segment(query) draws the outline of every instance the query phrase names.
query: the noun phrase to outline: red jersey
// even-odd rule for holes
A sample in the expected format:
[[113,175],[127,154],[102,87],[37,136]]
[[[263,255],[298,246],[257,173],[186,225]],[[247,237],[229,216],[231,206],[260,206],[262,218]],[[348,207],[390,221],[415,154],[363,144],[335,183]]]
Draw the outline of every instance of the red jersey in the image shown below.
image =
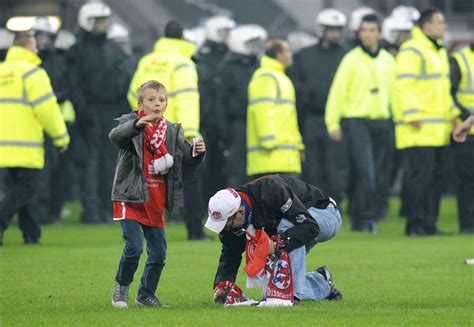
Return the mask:
[[132,219],[137,221],[141,224],[154,227],[164,227],[164,213],[166,202],[166,178],[162,175],[155,175],[149,174],[148,166],[152,164],[153,156],[147,146],[144,146],[143,171],[148,185],[147,186],[149,201],[144,203],[135,203],[115,201],[113,203],[113,220]]

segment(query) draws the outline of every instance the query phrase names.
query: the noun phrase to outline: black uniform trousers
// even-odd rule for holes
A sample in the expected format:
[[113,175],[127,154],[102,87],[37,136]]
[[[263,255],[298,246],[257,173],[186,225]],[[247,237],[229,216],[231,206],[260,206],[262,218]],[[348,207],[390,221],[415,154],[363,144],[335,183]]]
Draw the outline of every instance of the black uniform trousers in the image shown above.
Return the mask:
[[389,131],[392,126],[390,120],[375,120],[360,118],[351,118],[342,120],[341,125],[344,133],[343,137],[347,140],[349,148],[351,169],[351,180],[349,190],[349,212],[353,230],[370,230],[375,222],[381,218],[388,195],[389,187],[389,180],[388,175],[383,173],[388,165],[389,152],[393,144],[391,140]]
[[60,217],[65,201],[70,200],[75,200],[75,196],[74,193],[77,182],[77,174],[75,164],[77,161],[77,155],[76,141],[78,138],[76,125],[67,123],[68,132],[71,137],[71,141],[69,145],[68,150],[64,153],[60,153],[56,166],[52,173],[50,183],[51,196],[49,210],[50,216],[53,222],[59,221]]
[[0,204],[0,233],[3,233],[8,227],[16,213],[18,213],[19,223],[19,227],[22,232],[25,242],[37,242],[41,235],[40,227],[35,218],[35,212],[32,203],[37,189],[39,177],[41,169],[11,168],[1,168],[2,172],[7,180],[7,189],[4,197]]
[[204,236],[203,229],[203,225],[202,221],[206,214],[207,202],[202,202],[202,171],[193,167],[183,165],[182,169],[183,173],[183,181],[184,203],[183,214],[186,225],[188,235],[188,239],[199,239]]
[[437,233],[436,223],[438,219],[439,207],[444,184],[445,185],[450,156],[449,147],[414,147],[403,150],[404,162],[404,183],[406,199],[406,211],[407,215],[406,230],[407,235],[416,234],[433,234]]
[[97,104],[89,105],[91,112],[95,114],[90,116],[85,119],[78,118],[76,122],[80,139],[77,145],[80,154],[78,160],[78,180],[80,195],[80,199],[83,207],[83,211],[81,217],[81,222],[86,223],[98,223],[111,221],[112,215],[112,206],[111,197],[112,187],[118,150],[109,139],[108,135],[111,129],[117,125],[117,122],[113,119],[126,112],[123,105],[118,104]]
[[247,149],[246,140],[246,120],[233,120],[229,125],[228,135],[230,136],[227,142],[228,151],[229,151],[226,161],[225,169],[227,174],[227,185],[234,188],[247,182],[249,179],[246,172]]
[[347,189],[349,178],[349,167],[346,140],[339,142],[332,141],[329,137],[325,124],[324,116],[307,115],[304,122],[303,137],[305,148],[305,160],[303,163],[303,180],[310,184],[315,185],[329,194],[339,205]]
[[219,190],[226,186],[224,166],[224,158],[222,146],[223,145],[217,132],[216,126],[208,125],[201,125],[201,130],[206,146],[206,158],[202,165],[199,168],[201,175],[201,179],[206,182],[202,184],[202,201],[207,202],[211,196],[212,196]]
[[464,143],[457,143],[453,142],[452,147],[452,151],[454,162],[455,171],[458,177],[458,181],[456,190],[457,196],[458,211],[459,215],[460,231],[468,233],[474,233],[474,154],[474,135],[469,135]]
[[49,210],[52,197],[52,189],[50,186],[53,171],[57,165],[59,157],[59,153],[49,136],[45,135],[44,148],[45,152],[44,161],[44,168],[40,171],[36,195],[35,195],[31,206],[34,206],[36,220],[39,224],[50,223],[54,222]]

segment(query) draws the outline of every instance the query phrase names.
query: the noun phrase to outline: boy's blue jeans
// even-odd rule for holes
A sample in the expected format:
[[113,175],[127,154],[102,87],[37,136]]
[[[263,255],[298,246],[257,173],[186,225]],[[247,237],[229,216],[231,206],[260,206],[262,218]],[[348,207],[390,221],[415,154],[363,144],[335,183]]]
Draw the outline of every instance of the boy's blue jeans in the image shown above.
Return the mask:
[[116,276],[116,280],[120,285],[125,286],[129,285],[133,281],[133,277],[138,267],[140,257],[143,251],[144,239],[146,239],[147,245],[147,252],[148,258],[146,262],[139,286],[138,293],[138,297],[150,296],[154,295],[165,263],[167,244],[164,228],[145,226],[134,220],[128,219],[120,220],[125,246],[120,261],[118,270]]
[[[332,238],[340,229],[342,222],[341,216],[339,210],[334,207],[329,207],[325,209],[317,209],[312,207],[307,210],[316,221],[319,226],[320,231],[317,237],[305,245],[295,249],[289,253],[293,275],[294,287],[294,294],[301,300],[321,300],[327,298],[330,293],[330,287],[328,282],[322,275],[315,271],[316,267],[310,272],[306,272],[306,257],[314,245],[318,243],[324,242]],[[278,234],[294,226],[295,225],[286,219],[282,219],[278,227]]]

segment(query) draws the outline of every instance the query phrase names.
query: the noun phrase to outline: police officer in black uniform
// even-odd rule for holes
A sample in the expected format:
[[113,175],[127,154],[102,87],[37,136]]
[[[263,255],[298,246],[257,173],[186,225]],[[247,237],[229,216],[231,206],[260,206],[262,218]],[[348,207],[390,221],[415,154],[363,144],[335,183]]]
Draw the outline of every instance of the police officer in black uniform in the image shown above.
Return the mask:
[[[71,143],[67,152],[60,154],[54,146],[50,137],[45,134],[45,140],[44,144],[45,152],[45,165],[40,175],[40,180],[33,204],[37,221],[41,224],[50,224],[58,221],[66,196],[70,194],[74,172],[73,159],[74,145]],[[63,113],[63,117],[65,121],[72,139],[74,138],[73,122],[74,120],[74,111],[72,105],[68,100],[70,96],[70,89],[67,74],[67,66],[65,54],[55,47],[55,43],[58,33],[58,29],[48,17],[38,17],[32,27],[36,39],[38,50],[38,55],[42,61],[41,65],[46,71],[50,79],[55,95]]]
[[217,118],[217,129],[221,146],[225,151],[226,159],[224,169],[227,177],[225,182],[229,185],[239,185],[247,181],[246,166],[246,140],[247,88],[252,75],[259,65],[258,56],[267,37],[266,31],[260,25],[240,25],[231,31],[228,42],[229,51],[224,60],[218,68],[214,82],[216,91],[215,117]]
[[217,94],[214,82],[217,68],[222,62],[228,50],[226,41],[230,32],[235,26],[235,22],[230,18],[223,16],[213,16],[206,21],[205,28],[206,40],[195,57],[199,76],[200,108],[201,108],[201,124],[200,128],[205,138],[208,149],[208,154],[203,169],[202,176],[206,182],[202,184],[203,190],[203,195],[206,200],[218,189],[223,186],[225,176],[222,170],[223,162],[223,152],[216,129],[221,123],[215,116],[216,112],[219,108],[215,107],[215,98]]
[[99,223],[108,221],[112,214],[112,209],[110,197],[117,153],[115,147],[108,141],[108,133],[116,123],[113,119],[126,112],[124,105],[131,75],[130,69],[127,65],[127,57],[115,42],[107,39],[108,20],[112,13],[110,9],[105,3],[99,2],[87,3],[81,7],[78,18],[80,30],[75,44],[68,51],[68,64],[70,71],[73,104],[76,110],[77,125],[81,140],[80,147],[82,161],[78,166],[79,171],[80,193],[83,210],[81,221],[85,223]]
[[[202,205],[213,191],[219,188],[224,178],[222,170],[223,160],[222,151],[219,149],[217,132],[215,133],[217,123],[214,112],[215,90],[213,82],[215,75],[216,69],[223,59],[227,51],[227,46],[225,42],[231,29],[235,27],[235,22],[231,19],[225,16],[213,16],[206,21],[205,26],[206,40],[193,59],[196,63],[198,72],[199,84],[201,125],[200,130],[206,140],[206,144],[208,148],[206,162],[198,172],[193,167],[184,167],[183,172],[185,204],[184,209],[185,221],[201,221],[202,215],[206,213],[206,208]],[[188,226],[188,239],[193,240],[209,240],[211,238],[203,233],[200,223]]]
[[324,119],[326,103],[331,83],[340,61],[346,52],[345,48],[340,44],[342,36],[342,30],[346,23],[346,18],[343,13],[335,9],[325,9],[319,13],[316,19],[316,30],[320,37],[319,43],[301,50],[294,58],[294,63],[289,73],[295,85],[299,120],[303,133],[303,138],[306,149],[306,156],[303,165],[303,179],[312,184],[319,185],[329,193],[336,201],[340,202],[347,187],[347,182],[349,178],[349,169],[345,142],[333,142],[328,135]]

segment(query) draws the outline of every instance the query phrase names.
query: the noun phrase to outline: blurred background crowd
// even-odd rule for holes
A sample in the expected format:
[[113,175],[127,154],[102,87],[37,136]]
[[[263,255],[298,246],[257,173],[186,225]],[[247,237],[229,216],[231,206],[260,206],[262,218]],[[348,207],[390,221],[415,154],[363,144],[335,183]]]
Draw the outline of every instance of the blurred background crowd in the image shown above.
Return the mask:
[[[185,209],[181,214],[168,215],[168,220],[186,222],[189,240],[210,239],[201,229],[209,197],[224,186],[235,186],[267,173],[282,173],[296,176],[323,189],[340,204],[347,200],[352,230],[371,233],[378,232],[377,221],[388,217],[389,194],[399,195],[402,201],[400,217],[408,217],[406,235],[413,236],[439,234],[436,224],[440,195],[447,191],[458,196],[461,233],[474,233],[473,134],[462,145],[449,140],[452,126],[467,118],[474,111],[473,86],[474,3],[468,0],[318,0],[148,0],[94,1],[72,0],[4,0],[0,4],[0,61],[7,60],[12,46],[23,46],[21,35],[34,35],[41,64],[48,75],[70,139],[67,151],[49,132],[44,138],[44,164],[18,165],[11,158],[22,155],[11,141],[22,120],[0,122],[1,168],[21,167],[41,169],[36,188],[22,190],[31,200],[17,212],[26,223],[20,222],[27,243],[39,241],[39,229],[30,225],[55,223],[68,213],[63,203],[79,200],[83,207],[81,223],[109,223],[113,217],[110,197],[117,151],[108,139],[108,133],[117,124],[113,119],[136,108],[132,78],[141,71],[139,62],[146,54],[163,51],[180,56],[180,43],[170,43],[163,47],[163,40],[172,39],[195,45],[190,57],[196,66],[197,86],[167,85],[170,101],[188,101],[189,110],[197,113],[176,122],[183,124],[187,139],[202,135],[207,145],[206,163],[201,169],[184,171]],[[0,201],[2,208],[19,176],[0,168]],[[263,69],[275,79],[264,83],[254,82],[256,69]],[[0,106],[7,106],[12,97],[4,83],[0,85]],[[275,123],[279,110],[285,110],[285,121]],[[287,139],[298,139],[292,146],[278,141]],[[11,218],[3,217],[2,235]],[[289,81],[273,73],[280,68]],[[273,108],[266,106],[270,96]],[[190,81],[184,76],[183,85]]]

